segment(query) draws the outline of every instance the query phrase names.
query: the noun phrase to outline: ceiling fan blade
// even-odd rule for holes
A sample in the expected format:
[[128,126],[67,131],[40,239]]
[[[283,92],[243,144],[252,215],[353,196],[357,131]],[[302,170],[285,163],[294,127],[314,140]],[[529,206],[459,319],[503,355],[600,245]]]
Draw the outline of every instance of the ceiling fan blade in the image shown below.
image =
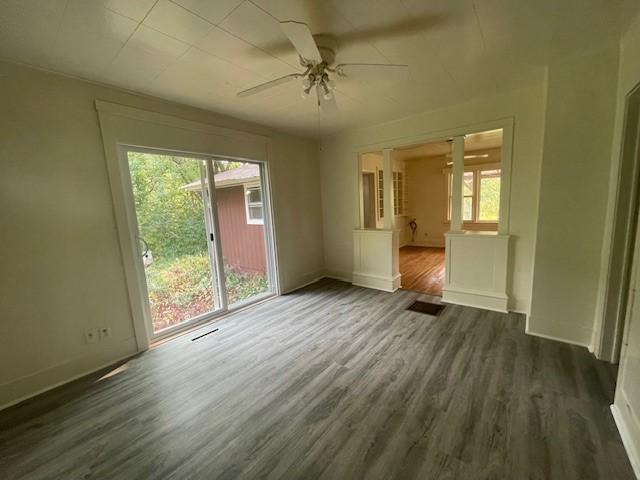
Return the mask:
[[279,23],[283,31],[295,48],[298,53],[303,59],[316,64],[322,63],[323,60],[321,56],[312,34],[307,24],[301,22],[291,21],[284,21]]
[[320,87],[316,87],[317,96],[318,100],[318,104],[322,113],[327,114],[334,114],[338,113],[338,108],[335,99],[335,94],[332,94],[329,99],[325,99],[320,89]]
[[361,80],[367,80],[402,81],[408,79],[409,65],[387,64],[365,64],[351,63],[349,64],[340,64],[335,67],[335,71],[340,77],[351,78]]
[[290,74],[258,85],[242,91],[238,92],[237,95],[239,97],[244,97],[249,96],[288,82],[294,79],[301,77],[303,75],[296,73]]

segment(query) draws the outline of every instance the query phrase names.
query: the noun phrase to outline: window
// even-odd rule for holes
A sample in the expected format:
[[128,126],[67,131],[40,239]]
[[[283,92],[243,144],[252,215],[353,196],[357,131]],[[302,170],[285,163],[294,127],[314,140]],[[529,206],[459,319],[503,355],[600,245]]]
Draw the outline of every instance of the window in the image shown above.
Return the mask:
[[463,201],[462,205],[463,213],[463,221],[473,221],[473,217],[475,202],[475,191],[474,172],[464,172],[463,179]]
[[500,169],[493,169],[491,170],[479,170],[479,191],[478,212],[477,221],[482,222],[497,222],[499,217],[499,213],[501,173]]
[[245,200],[247,224],[255,224],[260,225],[264,224],[264,212],[261,187],[257,186],[249,187],[245,186]]
[[378,193],[377,197],[378,205],[378,218],[381,219],[384,217],[384,181],[383,170],[377,169],[377,189]]
[[[470,223],[497,223],[499,219],[500,185],[501,169],[493,165],[476,165],[465,167],[463,179],[463,221]],[[447,168],[447,192],[448,198],[447,221],[451,221],[452,209],[452,172]]]
[[447,211],[446,220],[448,223],[451,219],[452,213],[452,179],[453,177],[450,170],[446,170],[447,195],[448,195],[447,202]]
[[394,215],[404,215],[404,177],[403,172],[395,171],[393,173],[393,180],[394,202]]

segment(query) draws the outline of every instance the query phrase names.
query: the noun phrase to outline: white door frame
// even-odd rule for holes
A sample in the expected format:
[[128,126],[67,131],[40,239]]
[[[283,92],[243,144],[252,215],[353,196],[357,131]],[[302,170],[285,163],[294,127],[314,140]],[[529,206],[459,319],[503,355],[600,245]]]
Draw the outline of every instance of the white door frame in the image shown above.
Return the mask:
[[620,354],[624,322],[626,315],[636,232],[636,226],[640,202],[640,83],[626,95],[619,157],[613,167],[609,201],[601,267],[602,271],[597,299],[595,325],[592,341],[595,357],[617,364]]

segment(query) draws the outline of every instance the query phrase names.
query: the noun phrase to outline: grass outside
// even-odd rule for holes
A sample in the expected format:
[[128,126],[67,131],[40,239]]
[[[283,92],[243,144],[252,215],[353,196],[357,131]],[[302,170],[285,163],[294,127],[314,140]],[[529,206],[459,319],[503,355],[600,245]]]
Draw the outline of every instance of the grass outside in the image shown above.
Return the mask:
[[[156,261],[146,268],[147,279],[152,319],[155,333],[159,331],[214,309],[214,298],[208,256],[206,252],[201,254],[186,255],[167,261]],[[251,275],[235,271],[225,265],[225,281],[230,305],[247,299],[261,293],[268,291],[268,283],[265,275]]]

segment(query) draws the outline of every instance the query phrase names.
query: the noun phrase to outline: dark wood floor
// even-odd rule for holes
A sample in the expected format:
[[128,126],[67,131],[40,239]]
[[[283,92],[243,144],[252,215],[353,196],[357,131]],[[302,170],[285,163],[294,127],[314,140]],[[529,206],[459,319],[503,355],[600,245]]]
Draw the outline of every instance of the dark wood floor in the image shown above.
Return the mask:
[[432,247],[406,246],[399,249],[399,268],[401,275],[401,280],[402,288],[430,295],[442,296],[442,292],[445,278],[445,249]]
[[615,368],[593,358],[585,349],[524,335],[523,317],[449,305],[438,319],[404,309],[416,299],[428,297],[404,290],[391,294],[326,280],[218,322],[219,331],[192,342],[197,333],[180,338],[130,360],[120,371],[98,382],[94,376],[0,413],[0,479],[243,479],[266,478],[307,479],[541,479],[634,479],[608,407],[613,395]]

